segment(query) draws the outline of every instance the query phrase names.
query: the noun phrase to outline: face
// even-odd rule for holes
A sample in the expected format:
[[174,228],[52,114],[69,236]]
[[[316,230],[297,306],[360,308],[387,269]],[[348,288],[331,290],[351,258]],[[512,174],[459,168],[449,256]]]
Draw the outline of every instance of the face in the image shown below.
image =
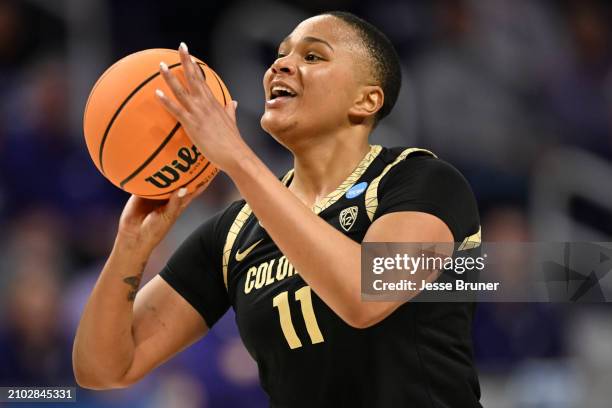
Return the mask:
[[366,58],[365,52],[355,38],[356,34],[342,21],[332,16],[318,16],[303,21],[279,44],[278,57],[264,75],[263,84],[266,98],[265,111],[261,119],[261,127],[285,145],[292,136],[304,134],[324,134],[349,122],[349,114],[369,78],[366,68],[367,64],[359,64]]

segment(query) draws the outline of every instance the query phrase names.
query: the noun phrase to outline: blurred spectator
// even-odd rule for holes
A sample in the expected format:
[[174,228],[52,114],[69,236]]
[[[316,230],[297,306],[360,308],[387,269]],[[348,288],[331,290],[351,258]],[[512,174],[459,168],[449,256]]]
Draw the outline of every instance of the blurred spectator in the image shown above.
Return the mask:
[[[479,201],[524,201],[527,173],[537,151],[538,139],[532,136],[531,126],[521,100],[515,89],[507,86],[488,61],[489,56],[482,53],[484,32],[478,31],[479,26],[472,2],[465,0],[436,1],[433,12],[435,36],[430,40],[428,50],[414,60],[412,72],[417,96],[417,117],[420,127],[420,144],[431,148],[436,154],[452,163],[461,170],[472,184]],[[496,183],[486,182],[494,178]]]
[[87,211],[91,205],[108,205],[115,202],[118,190],[113,188],[98,174],[90,160],[81,139],[76,139],[69,128],[67,111],[68,79],[65,74],[65,65],[58,59],[45,61],[33,68],[25,77],[27,85],[21,89],[20,98],[14,99],[11,108],[11,121],[8,125],[4,148],[1,153],[0,164],[4,176],[3,181],[9,197],[8,209],[10,213],[41,204],[50,206],[68,216],[77,216],[82,211]]
[[[431,45],[425,53],[415,60],[413,69],[418,97],[418,102],[421,107],[418,119],[421,123],[423,143],[429,145],[438,154],[453,162],[459,161],[465,163],[473,161],[475,165],[487,165],[491,167],[502,167],[508,161],[505,155],[511,153],[503,149],[515,128],[522,122],[516,117],[518,107],[512,98],[496,79],[490,76],[485,62],[480,59],[473,38],[479,35],[474,31],[475,25],[473,12],[468,1],[440,1],[435,3],[434,12],[436,32]],[[457,144],[463,148],[457,149]]]
[[49,13],[44,5],[35,2],[15,0],[0,0],[0,68],[9,68],[13,70],[21,69],[35,57],[47,53],[63,51],[66,38],[66,30],[65,23],[54,13]]
[[[478,305],[473,329],[476,358],[480,367],[486,371],[499,371],[506,372],[518,366],[525,361],[536,358],[559,358],[565,356],[565,341],[564,336],[566,320],[566,308],[559,305],[540,303],[482,303]],[[492,242],[498,245],[509,244],[507,250],[502,252],[506,256],[513,255],[515,251],[510,251],[512,243],[530,242],[531,233],[525,213],[521,209],[510,207],[500,207],[489,212],[483,219],[482,226],[484,242]],[[519,259],[507,259],[502,262],[507,274],[521,275],[527,271],[523,270],[526,264]]]
[[590,0],[588,1],[569,1],[566,10],[566,17],[573,48],[572,58],[569,65],[560,67],[546,81],[550,100],[549,105],[552,117],[550,122],[554,132],[560,135],[564,142],[582,147],[609,159],[612,158],[612,124],[610,120],[610,103],[606,96],[606,81],[611,76],[612,52],[610,22],[612,12],[608,4]]
[[34,214],[18,224],[19,228],[13,236],[12,249],[13,260],[12,277],[3,289],[4,323],[0,330],[0,385],[69,385],[73,383],[71,360],[71,337],[63,329],[60,309],[62,278],[60,273],[61,257],[61,244],[57,237],[53,221],[40,214]]
[[81,228],[65,229],[69,239],[73,244],[77,261],[86,263],[104,255],[107,250],[106,246],[114,234],[114,229],[108,230],[116,225],[116,210],[125,194],[113,186],[100,175],[93,164],[81,139],[76,139],[68,124],[67,106],[68,83],[63,62],[57,58],[43,61],[25,74],[27,81],[20,89],[19,98],[14,99],[11,108],[11,122],[7,124],[6,135],[0,148],[0,170],[3,174],[2,187],[5,215],[11,216],[35,207],[43,206],[51,208],[62,216],[65,221],[70,220]]

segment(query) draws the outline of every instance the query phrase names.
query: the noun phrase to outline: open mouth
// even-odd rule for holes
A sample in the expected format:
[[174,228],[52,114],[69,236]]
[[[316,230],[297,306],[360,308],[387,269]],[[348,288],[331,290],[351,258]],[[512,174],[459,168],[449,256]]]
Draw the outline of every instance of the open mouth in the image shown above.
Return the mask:
[[287,97],[291,98],[296,96],[297,94],[291,89],[287,87],[279,85],[276,85],[272,87],[270,94],[270,100],[274,100],[278,98],[282,98]]

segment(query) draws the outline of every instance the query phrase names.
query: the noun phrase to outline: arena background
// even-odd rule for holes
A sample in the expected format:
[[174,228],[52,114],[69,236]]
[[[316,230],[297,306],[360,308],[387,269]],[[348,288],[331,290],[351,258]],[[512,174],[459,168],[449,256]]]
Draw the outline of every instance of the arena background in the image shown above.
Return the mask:
[[[242,136],[278,174],[291,166],[290,156],[258,127],[263,107],[262,74],[274,57],[277,44],[301,20],[322,10],[341,9],[358,13],[382,29],[394,41],[403,62],[404,85],[395,112],[376,129],[372,143],[428,147],[461,170],[470,181],[480,205],[484,241],[610,241],[612,233],[612,200],[601,200],[612,192],[612,83],[611,10],[605,1],[454,0],[434,1],[365,0],[361,1],[189,1],[153,2],[145,0],[0,0],[0,385],[72,385],[71,344],[81,310],[113,242],[119,213],[128,197],[100,176],[87,154],[82,133],[82,114],[88,92],[99,75],[116,59],[145,48],[175,48],[184,40],[193,54],[208,62],[222,77],[239,103],[238,116]],[[612,309],[606,304],[480,304],[473,332],[485,407],[609,407],[612,394]],[[266,407],[266,398],[258,386],[257,369],[238,339],[232,313],[228,313],[209,335],[130,389],[105,392],[78,391],[78,407]],[[189,209],[151,259],[146,271],[147,279],[157,273],[176,246],[200,222],[237,196],[233,186],[223,174]]]

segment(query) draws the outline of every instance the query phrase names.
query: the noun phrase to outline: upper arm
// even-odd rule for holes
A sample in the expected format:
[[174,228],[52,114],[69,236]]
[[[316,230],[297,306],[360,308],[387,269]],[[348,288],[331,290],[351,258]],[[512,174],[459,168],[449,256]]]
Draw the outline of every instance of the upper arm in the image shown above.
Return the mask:
[[[132,365],[125,375],[124,382],[128,384],[134,383],[150,371],[203,336],[227,310],[230,305],[229,297],[223,281],[222,272],[222,251],[223,241],[229,227],[226,223],[225,211],[212,217],[191,233],[173,254],[162,271],[143,287],[137,294],[134,305],[133,332],[135,347]],[[237,207],[231,205],[230,210]]]
[[[436,245],[435,249],[440,256],[451,256],[455,241],[460,241],[479,230],[479,220],[476,202],[468,183],[458,171],[448,164],[438,159],[423,156],[406,159],[391,170],[378,187],[378,206],[374,214],[373,220],[362,242],[446,243],[450,245]],[[387,302],[364,302],[363,327],[367,327],[382,320],[403,304],[406,300]],[[438,278],[440,272],[418,271],[410,279],[418,281],[422,279],[431,282]],[[416,251],[412,256],[418,257],[422,252],[418,245],[416,246],[406,246],[405,252]],[[407,299],[418,295],[418,291],[414,290]],[[383,256],[395,257],[390,253]]]
[[[388,224],[391,231],[384,239],[398,237],[387,241],[426,242],[459,242],[479,229],[478,207],[472,191],[466,179],[451,165],[439,159],[429,156],[409,157],[394,166],[384,178],[378,188],[378,203],[368,235],[372,237],[383,232],[383,224]],[[399,223],[394,229],[390,219]],[[395,212],[405,214],[392,216]],[[451,233],[449,241],[446,231]]]
[[[447,225],[437,217],[427,213],[419,212],[396,212],[383,215],[372,224],[366,233],[363,242],[387,242],[422,243],[426,242],[433,243],[453,243],[453,237]],[[367,328],[383,320],[403,304],[420,293],[415,289],[401,300],[369,302],[362,303],[361,317],[356,327]],[[416,281],[425,280],[433,283],[438,277],[440,272],[422,271],[412,271],[411,280]],[[378,248],[376,257],[395,258],[396,254],[392,252],[397,248],[384,246],[384,249]],[[403,253],[412,257],[419,257],[422,252],[418,245],[404,247]],[[439,255],[448,256],[452,254],[452,245],[435,246]]]
[[205,335],[208,330],[207,324],[199,313],[179,294],[159,276],[155,277],[141,288],[135,299],[132,332],[135,344],[133,361],[123,380],[126,385],[133,384],[155,368]]
[[367,231],[363,241],[370,242],[453,242],[453,236],[447,224],[436,216],[428,213],[413,211],[402,211],[384,214],[374,221]]

